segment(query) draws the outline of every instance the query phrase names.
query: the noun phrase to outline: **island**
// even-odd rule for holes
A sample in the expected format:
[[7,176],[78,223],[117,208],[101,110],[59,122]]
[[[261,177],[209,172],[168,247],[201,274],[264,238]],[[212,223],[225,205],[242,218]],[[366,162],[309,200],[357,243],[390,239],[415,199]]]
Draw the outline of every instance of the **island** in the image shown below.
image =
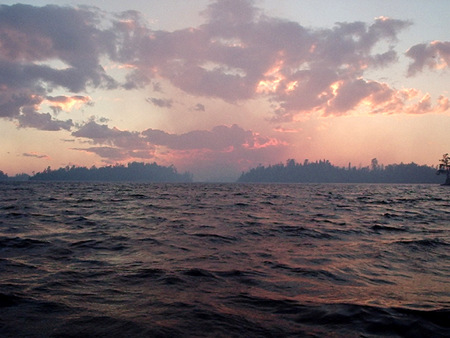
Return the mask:
[[[361,167],[352,166],[350,162],[347,167],[341,167],[334,165],[327,160],[321,160],[313,162],[306,160],[301,164],[292,159],[287,160],[285,164],[281,163],[273,165],[265,166],[260,165],[247,171],[242,173],[237,182],[248,183],[252,182],[283,183],[367,183],[422,184],[439,184],[441,180],[435,175],[437,167],[435,167],[413,163],[403,164],[405,163],[385,165],[379,163],[375,157],[371,162],[371,166]],[[446,166],[448,171],[448,161]]]
[[132,162],[125,165],[106,166],[98,168],[94,166],[90,168],[73,166],[68,166],[54,170],[49,167],[42,172],[38,173],[28,179],[32,181],[85,181],[142,182],[192,182],[192,174],[186,172],[182,174],[178,173],[175,167],[171,166],[161,166],[155,163],[150,163]]

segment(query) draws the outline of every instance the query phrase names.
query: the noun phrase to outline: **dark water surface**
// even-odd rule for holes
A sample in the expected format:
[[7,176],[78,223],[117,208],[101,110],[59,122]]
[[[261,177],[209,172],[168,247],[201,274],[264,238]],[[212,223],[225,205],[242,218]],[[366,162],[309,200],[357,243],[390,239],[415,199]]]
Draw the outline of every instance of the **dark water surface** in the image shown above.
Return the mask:
[[58,337],[105,336],[112,337],[203,336],[244,337],[267,336],[425,336],[432,337],[449,336],[450,326],[450,188],[435,185],[361,185],[179,184],[54,183],[0,183],[0,336]]

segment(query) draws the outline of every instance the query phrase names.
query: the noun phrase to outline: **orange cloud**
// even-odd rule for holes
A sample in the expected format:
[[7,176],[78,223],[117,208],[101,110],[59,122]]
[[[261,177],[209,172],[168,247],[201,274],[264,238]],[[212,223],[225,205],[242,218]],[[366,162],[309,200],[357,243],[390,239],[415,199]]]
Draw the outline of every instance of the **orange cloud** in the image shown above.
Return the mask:
[[55,110],[60,111],[65,111],[69,112],[73,109],[79,109],[82,105],[88,104],[92,102],[90,96],[59,96],[53,97],[48,95],[45,100],[41,103],[46,103]]
[[276,92],[280,84],[286,77],[279,71],[283,68],[284,60],[280,59],[276,61],[275,65],[270,68],[270,69],[263,74],[264,79],[259,81],[256,89],[256,93],[272,93]]

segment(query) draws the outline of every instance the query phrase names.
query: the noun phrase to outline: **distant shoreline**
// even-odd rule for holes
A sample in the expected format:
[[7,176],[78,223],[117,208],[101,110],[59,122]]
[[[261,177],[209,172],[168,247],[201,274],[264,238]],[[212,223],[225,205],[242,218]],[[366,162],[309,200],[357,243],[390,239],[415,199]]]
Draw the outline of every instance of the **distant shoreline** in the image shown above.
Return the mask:
[[96,182],[101,183],[105,182],[130,183],[270,183],[345,184],[443,184],[443,178],[436,174],[436,168],[425,165],[419,165],[414,163],[404,164],[379,165],[377,161],[373,158],[371,167],[361,167],[357,168],[353,166],[341,167],[333,165],[327,160],[312,162],[305,160],[302,164],[291,159],[286,162],[265,167],[261,165],[242,173],[240,177],[233,181],[196,181],[190,172],[179,173],[174,166],[161,166],[155,163],[149,163],[133,162],[126,165],[120,165],[88,168],[84,167],[68,166],[54,170],[49,167],[42,171],[32,175],[22,174],[11,177],[0,171],[0,182],[18,182],[23,181],[46,182]]
[[322,160],[314,162],[306,161],[302,163],[298,163],[293,160],[289,160],[284,164],[269,165],[268,167],[263,166],[259,166],[243,173],[238,180],[238,182],[247,183],[253,182],[292,183],[375,183],[398,184],[437,184],[442,183],[442,177],[436,176],[436,169],[432,167],[424,165],[418,165],[414,163],[404,164],[379,165],[377,160],[373,158],[371,167],[363,167],[357,168],[350,165],[347,167],[339,167],[332,165],[328,160]]

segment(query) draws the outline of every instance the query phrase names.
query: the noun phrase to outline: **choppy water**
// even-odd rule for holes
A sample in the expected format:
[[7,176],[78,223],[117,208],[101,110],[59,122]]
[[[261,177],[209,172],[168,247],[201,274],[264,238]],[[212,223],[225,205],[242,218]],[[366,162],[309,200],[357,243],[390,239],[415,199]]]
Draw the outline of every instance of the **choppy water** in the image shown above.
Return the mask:
[[120,337],[189,336],[386,336],[448,336],[450,329],[450,188],[435,185],[374,185],[166,184],[38,183],[0,184],[0,336],[97,336]]

